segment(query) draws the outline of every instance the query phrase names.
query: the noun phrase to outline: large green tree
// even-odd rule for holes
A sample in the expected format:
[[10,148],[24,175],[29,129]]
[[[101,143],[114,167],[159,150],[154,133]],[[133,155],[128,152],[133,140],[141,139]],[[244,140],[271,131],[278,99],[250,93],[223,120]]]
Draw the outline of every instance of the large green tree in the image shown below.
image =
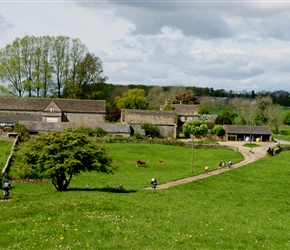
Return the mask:
[[202,134],[207,134],[208,130],[208,129],[207,125],[202,122],[203,121],[192,120],[187,122],[183,125],[182,130],[183,134],[187,137],[191,136],[189,135]]
[[95,171],[105,173],[111,173],[117,168],[113,163],[111,158],[106,153],[104,145],[101,145],[92,139],[85,133],[78,132],[73,130],[66,130],[64,131],[53,131],[41,134],[32,138],[29,140],[18,145],[13,158],[13,168],[17,169],[18,174],[21,178],[38,179],[48,178],[51,179],[52,183],[58,191],[65,191],[68,187],[73,176],[88,171]]
[[115,103],[118,108],[123,109],[146,109],[147,105],[147,100],[145,96],[144,95],[145,91],[143,89],[135,88],[133,89],[131,89],[126,92],[123,93],[121,97],[119,96],[115,97]]

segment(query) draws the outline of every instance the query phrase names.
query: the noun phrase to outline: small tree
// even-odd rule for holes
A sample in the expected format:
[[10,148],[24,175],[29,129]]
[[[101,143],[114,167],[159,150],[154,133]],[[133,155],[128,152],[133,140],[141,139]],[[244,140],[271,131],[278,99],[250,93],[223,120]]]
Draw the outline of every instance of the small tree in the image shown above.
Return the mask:
[[202,115],[205,114],[209,114],[210,113],[210,109],[207,107],[201,107],[198,109],[198,113]]
[[230,116],[228,114],[224,113],[223,113],[219,115],[218,115],[215,120],[215,124],[220,125],[232,125],[232,121]]
[[107,120],[111,122],[115,122],[119,121],[119,120],[121,116],[121,109],[120,109],[116,107],[107,115]]
[[182,128],[183,134],[187,137],[191,135],[192,134],[207,134],[208,130],[208,126],[200,121],[192,120],[185,123]]
[[112,164],[112,159],[107,156],[105,150],[104,146],[94,141],[86,134],[73,131],[66,130],[64,131],[53,131],[38,135],[28,141],[25,142],[18,145],[13,158],[13,168],[16,168],[18,173],[21,178],[38,179],[48,178],[51,179],[52,183],[58,191],[65,191],[68,187],[73,176],[78,175],[83,172],[92,171],[107,173],[112,173],[117,167]]
[[282,120],[285,125],[290,125],[290,111],[285,112],[282,116]]
[[24,124],[16,123],[14,125],[14,131],[19,134],[25,135],[28,134],[28,130],[26,126]]

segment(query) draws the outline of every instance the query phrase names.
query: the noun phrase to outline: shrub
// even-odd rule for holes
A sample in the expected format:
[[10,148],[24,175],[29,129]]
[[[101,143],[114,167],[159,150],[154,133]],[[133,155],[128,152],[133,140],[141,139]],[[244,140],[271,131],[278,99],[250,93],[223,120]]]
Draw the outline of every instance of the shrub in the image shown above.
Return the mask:
[[145,132],[146,136],[151,137],[161,137],[160,134],[160,133],[157,126],[153,124],[147,123],[143,123],[141,126],[141,128],[145,130]]
[[91,127],[85,126],[80,126],[76,128],[73,130],[77,133],[81,133],[85,134],[89,136],[93,136],[93,129]]
[[219,136],[225,135],[225,131],[222,125],[215,125],[213,129],[212,128],[213,133]]
[[98,126],[97,126],[94,131],[96,136],[99,137],[103,137],[106,133],[106,131],[102,128]]
[[28,130],[26,126],[24,124],[16,123],[14,126],[14,130],[16,133],[24,135],[24,134],[28,134]]
[[134,135],[136,139],[144,139],[144,136],[139,133],[140,132],[135,132]]

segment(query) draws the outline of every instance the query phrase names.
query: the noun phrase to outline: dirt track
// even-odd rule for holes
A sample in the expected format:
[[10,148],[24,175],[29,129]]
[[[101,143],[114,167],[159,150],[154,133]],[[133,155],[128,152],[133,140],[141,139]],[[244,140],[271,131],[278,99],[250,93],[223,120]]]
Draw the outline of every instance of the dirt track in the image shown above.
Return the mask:
[[[252,148],[251,152],[249,147],[244,147],[245,142],[234,142],[229,141],[225,142],[220,142],[220,145],[226,145],[234,147],[236,150],[243,154],[244,158],[244,160],[238,163],[234,164],[232,169],[231,169],[227,167],[221,170],[218,170],[212,171],[207,174],[202,174],[182,179],[162,184],[158,185],[156,189],[163,189],[182,184],[194,181],[196,180],[210,177],[214,175],[217,175],[226,171],[230,171],[231,170],[248,164],[264,157],[266,154],[267,149],[276,145],[278,143],[269,142],[265,142],[255,143],[260,145],[260,147],[254,147],[256,148]],[[146,189],[155,190],[150,187],[148,187],[144,189]]]

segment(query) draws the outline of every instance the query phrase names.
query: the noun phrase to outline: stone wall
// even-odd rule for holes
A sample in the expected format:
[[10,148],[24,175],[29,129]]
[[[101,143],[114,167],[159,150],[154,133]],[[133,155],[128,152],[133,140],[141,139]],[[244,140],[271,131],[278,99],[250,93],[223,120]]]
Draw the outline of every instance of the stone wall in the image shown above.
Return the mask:
[[57,131],[61,131],[68,128],[76,128],[82,126],[89,127],[93,129],[93,130],[97,127],[101,127],[107,133],[114,136],[120,136],[129,137],[132,133],[130,125],[126,124],[118,124],[96,123],[79,123],[63,122],[49,123],[45,122],[25,121],[21,121],[18,123],[25,125],[31,133],[32,132],[38,132],[50,131],[54,130]]
[[80,122],[91,123],[95,122],[100,123],[104,123],[105,121],[105,115],[103,114],[84,113],[63,113],[64,121],[73,122]]
[[132,124],[136,124],[149,123],[157,125],[171,125],[171,126],[177,123],[177,116],[174,112],[170,111],[163,111],[157,110],[159,111],[151,110],[134,110],[124,109],[122,110],[121,111],[121,122],[123,123]]

